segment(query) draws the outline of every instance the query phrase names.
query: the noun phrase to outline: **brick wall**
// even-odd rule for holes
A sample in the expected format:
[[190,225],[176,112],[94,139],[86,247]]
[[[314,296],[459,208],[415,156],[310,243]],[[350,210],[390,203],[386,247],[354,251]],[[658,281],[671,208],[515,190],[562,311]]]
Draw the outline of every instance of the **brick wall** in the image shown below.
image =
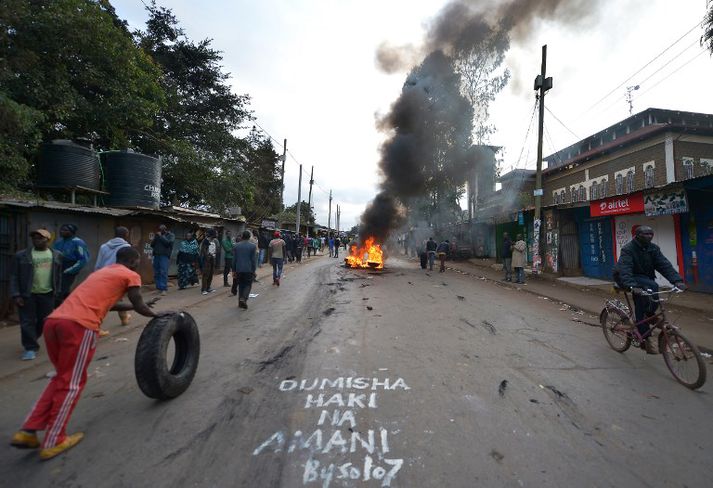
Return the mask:
[[[582,164],[570,170],[558,171],[553,171],[544,175],[543,181],[543,205],[547,206],[554,205],[553,191],[564,188],[566,193],[565,203],[572,203],[572,198],[570,188],[584,186],[586,190],[586,201],[591,200],[591,182],[601,183],[606,177],[606,185],[598,185],[598,198],[604,198],[601,193],[606,187],[606,197],[616,195],[615,173],[634,169],[633,193],[645,189],[645,176],[644,165],[652,161],[654,165],[654,186],[661,186],[666,185],[665,153],[663,136],[624,149],[612,154],[607,155]],[[628,193],[625,176],[623,182],[623,193]]]
[[[675,175],[677,181],[681,181],[693,177],[699,177],[713,174],[713,138],[707,138],[691,136],[686,137],[684,136],[674,142],[674,153]],[[703,160],[709,160],[708,164]],[[691,167],[686,166],[691,163]]]

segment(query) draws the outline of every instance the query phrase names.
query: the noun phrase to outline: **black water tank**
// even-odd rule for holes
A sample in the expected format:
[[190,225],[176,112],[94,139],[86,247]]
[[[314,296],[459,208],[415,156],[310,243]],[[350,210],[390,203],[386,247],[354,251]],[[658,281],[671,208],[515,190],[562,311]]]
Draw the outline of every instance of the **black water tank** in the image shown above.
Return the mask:
[[41,188],[65,188],[79,186],[95,190],[100,190],[100,169],[98,156],[91,148],[80,145],[68,140],[55,140],[50,143],[42,144],[37,169],[37,186]]
[[142,154],[129,151],[108,151],[101,154],[102,165],[104,172],[105,191],[110,193],[105,199],[106,205],[114,207],[134,207],[159,208],[160,202],[161,165],[159,159]]

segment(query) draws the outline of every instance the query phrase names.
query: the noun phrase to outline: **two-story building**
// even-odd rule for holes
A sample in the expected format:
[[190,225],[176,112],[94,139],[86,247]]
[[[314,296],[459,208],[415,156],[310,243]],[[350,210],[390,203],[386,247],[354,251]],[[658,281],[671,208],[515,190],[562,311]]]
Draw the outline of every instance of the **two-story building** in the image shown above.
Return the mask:
[[633,232],[639,225],[649,225],[655,230],[654,240],[694,290],[713,292],[713,115],[657,109],[647,109],[545,158],[547,167],[543,174],[543,262],[547,271],[564,274],[581,274],[610,280],[612,270],[622,246],[631,240]]

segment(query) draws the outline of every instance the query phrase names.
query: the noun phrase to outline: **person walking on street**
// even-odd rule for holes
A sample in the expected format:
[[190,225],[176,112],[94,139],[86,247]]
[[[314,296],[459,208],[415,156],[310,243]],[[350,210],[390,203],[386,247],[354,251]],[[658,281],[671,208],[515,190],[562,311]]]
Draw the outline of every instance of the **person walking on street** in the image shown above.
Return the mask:
[[516,241],[512,248],[512,266],[515,272],[516,283],[521,284],[525,284],[524,279],[524,268],[526,261],[525,254],[526,248],[526,244],[521,233],[516,236]]
[[[655,280],[655,275],[657,271],[667,280],[682,291],[687,288],[682,278],[676,271],[671,263],[663,254],[658,246],[652,242],[654,234],[653,229],[648,226],[639,226],[635,232],[635,237],[627,244],[622,247],[620,256],[615,269],[615,281],[624,288],[631,289],[635,307],[635,319],[637,323],[655,314],[659,304],[648,296],[644,295],[644,290],[650,290],[655,293],[659,291],[659,287]],[[656,354],[656,350],[649,335],[642,345],[648,354]],[[646,334],[652,324],[645,323],[636,325],[639,333]]]
[[167,294],[168,284],[168,272],[169,264],[175,238],[174,234],[167,230],[166,225],[161,224],[150,245],[153,250],[153,266],[156,289],[163,295]]
[[223,275],[224,287],[229,287],[228,277],[233,267],[233,246],[232,233],[230,230],[226,230],[223,238],[221,244],[224,254],[224,266]]
[[317,256],[317,253],[320,248],[321,239],[315,237],[311,239],[311,244],[313,252],[313,256]]
[[450,252],[450,244],[447,239],[439,244],[436,251],[438,255],[440,262],[440,267],[439,272],[446,272],[445,263],[447,257]]
[[426,243],[426,251],[428,255],[428,260],[429,270],[433,272],[433,266],[435,261],[438,245],[431,236]]
[[328,241],[329,253],[329,257],[333,257],[334,255],[334,239],[330,234]]
[[280,286],[280,281],[282,274],[286,245],[285,241],[281,238],[280,232],[276,231],[273,238],[269,244],[269,248],[270,260],[273,267],[273,285]]
[[337,235],[334,240],[334,253],[333,257],[336,258],[338,258],[339,252],[339,250],[341,243],[340,239]]
[[184,240],[180,243],[177,258],[178,274],[177,278],[178,284],[178,289],[182,290],[199,282],[197,274],[197,270],[199,263],[199,244],[192,232],[186,232]]
[[504,281],[508,282],[512,282],[512,242],[507,232],[504,232],[503,235],[502,253],[503,261],[503,267],[505,274]]
[[232,272],[234,278],[231,291],[233,295],[238,295],[239,303],[239,308],[248,309],[247,303],[250,293],[253,280],[256,273],[257,263],[258,258],[257,247],[251,240],[251,232],[246,230],[242,234],[242,239],[234,246],[233,253],[234,259]]
[[[41,448],[39,454],[41,460],[50,459],[77,445],[85,435],[80,432],[70,435],[65,434],[67,425],[87,380],[87,370],[95,353],[99,327],[109,310],[135,310],[145,317],[155,317],[159,315],[150,309],[158,297],[145,304],[140,293],[141,279],[136,271],[140,259],[138,251],[130,247],[123,247],[116,253],[116,264],[109,265],[89,275],[59,307],[49,315],[45,323],[45,341],[49,357],[56,371],[30,412],[20,430],[12,436],[11,445],[18,448],[29,449]],[[117,304],[124,294],[128,294],[131,303]],[[41,445],[36,432],[45,430],[45,435]]]
[[44,319],[53,311],[57,299],[61,291],[63,260],[60,252],[48,246],[51,235],[46,229],[37,229],[30,233],[32,246],[20,251],[12,259],[10,269],[10,294],[17,309],[20,321],[21,342],[24,349],[21,360],[34,360],[39,349],[38,339],[42,336]]
[[301,234],[297,234],[294,240],[295,258],[297,263],[301,263],[303,248],[304,250],[304,238]]
[[[126,227],[120,226],[115,228],[115,237],[100,246],[95,266],[95,271],[112,264],[116,264],[116,254],[120,248],[131,247],[128,241],[129,235],[129,231]],[[130,312],[126,311],[119,311],[118,314],[122,326],[128,326],[131,316]],[[108,331],[103,331],[104,334],[108,334]]]
[[72,286],[77,276],[81,270],[87,263],[90,258],[87,245],[82,239],[76,236],[78,228],[73,224],[63,224],[60,229],[60,238],[53,244],[53,249],[61,253],[63,260],[63,276],[61,282],[61,289],[59,294],[58,301],[61,302],[70,294]]
[[265,231],[261,231],[258,235],[258,246],[259,250],[258,263],[258,267],[260,267],[265,263],[265,259],[269,245],[269,240],[267,235]]
[[217,233],[214,229],[209,229],[206,234],[206,236],[201,243],[200,254],[202,265],[202,295],[206,295],[215,291],[212,287],[212,281],[215,270],[216,259],[219,243],[216,237]]

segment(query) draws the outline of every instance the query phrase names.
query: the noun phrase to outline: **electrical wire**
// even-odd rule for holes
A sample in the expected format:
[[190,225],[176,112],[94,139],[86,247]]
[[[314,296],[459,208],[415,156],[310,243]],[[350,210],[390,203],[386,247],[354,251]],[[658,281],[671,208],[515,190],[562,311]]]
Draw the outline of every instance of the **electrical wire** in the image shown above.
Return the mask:
[[694,26],[659,53],[643,66],[593,104],[582,114],[582,116],[591,111],[596,106],[602,102],[614,93],[646,68],[652,64],[664,54],[697,28],[702,24],[698,21]]
[[545,105],[545,110],[563,127],[578,140],[582,139],[575,133],[565,124],[551,111],[547,105]]
[[523,169],[520,166],[520,162],[529,137],[530,132],[533,124],[534,118],[539,101],[539,99],[536,99],[532,109],[530,121],[525,136],[518,159],[515,165],[516,169]]
[[680,72],[683,68],[692,62],[700,56],[706,52],[706,49],[702,49],[701,51],[684,63],[664,77],[638,95],[635,99],[639,99],[644,95],[652,90],[664,81],[671,77],[673,75]]

